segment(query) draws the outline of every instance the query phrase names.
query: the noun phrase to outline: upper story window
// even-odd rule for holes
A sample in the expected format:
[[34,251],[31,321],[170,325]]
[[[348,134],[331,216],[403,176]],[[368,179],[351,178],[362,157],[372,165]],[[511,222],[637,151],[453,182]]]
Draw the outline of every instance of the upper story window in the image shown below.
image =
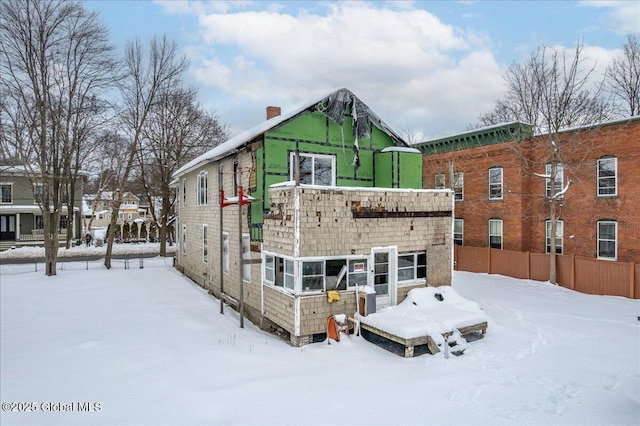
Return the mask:
[[182,206],[186,206],[187,193],[186,188],[187,184],[186,182],[186,178],[183,178],[182,181],[182,187],[181,191],[182,199]]
[[463,201],[464,197],[464,174],[461,172],[456,172],[458,173],[454,173],[454,193],[455,201]]
[[11,183],[0,183],[0,203],[3,204],[9,204],[13,203],[13,184]]
[[[563,220],[556,220],[556,231],[555,246],[555,250],[558,255],[563,253]],[[546,228],[545,247],[546,245],[545,253],[551,253],[551,245],[552,225],[552,221],[548,220],[546,222]]]
[[489,169],[489,200],[503,200],[503,168],[499,167]]
[[[552,185],[551,177],[546,178],[546,190],[545,194],[546,198],[551,198],[563,190],[564,178],[564,174],[563,165],[559,163],[555,163],[555,178]],[[547,176],[552,176],[552,164],[546,164],[545,171]]]
[[617,196],[617,157],[605,157],[597,160],[597,196]]
[[489,245],[491,248],[502,249],[503,245],[503,221],[500,219],[490,219],[488,224],[489,228]]
[[[335,156],[317,154],[299,153],[300,167],[300,183],[304,184],[324,186],[335,186]],[[290,153],[290,176],[291,180],[295,180],[295,153]]]
[[436,174],[435,177],[435,189],[445,189],[446,185],[445,176],[445,174],[440,173],[442,174]]
[[599,220],[597,223],[597,259],[616,260],[617,258],[617,222],[612,220]]
[[44,201],[44,187],[42,183],[37,183],[33,185],[34,199],[34,203],[38,204],[42,204]]
[[198,174],[197,179],[197,184],[198,206],[206,206],[208,197],[208,172],[204,171]]
[[462,219],[455,219],[454,222],[454,244],[459,245],[463,245],[464,222],[464,220]]

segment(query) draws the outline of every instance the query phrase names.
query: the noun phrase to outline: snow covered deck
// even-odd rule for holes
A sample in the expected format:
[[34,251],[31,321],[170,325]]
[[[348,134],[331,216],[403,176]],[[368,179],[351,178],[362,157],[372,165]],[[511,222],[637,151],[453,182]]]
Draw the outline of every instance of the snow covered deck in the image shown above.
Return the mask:
[[454,353],[464,351],[467,342],[462,336],[477,334],[481,337],[485,334],[488,326],[488,318],[479,305],[460,296],[449,286],[441,286],[412,289],[408,294],[406,299],[398,305],[387,308],[379,312],[365,316],[359,316],[361,329],[365,331],[364,337],[370,336],[368,340],[380,342],[380,339],[371,339],[370,333],[404,346],[404,357],[413,357],[417,346],[426,346],[428,352],[434,354],[444,349],[444,345],[448,344]]

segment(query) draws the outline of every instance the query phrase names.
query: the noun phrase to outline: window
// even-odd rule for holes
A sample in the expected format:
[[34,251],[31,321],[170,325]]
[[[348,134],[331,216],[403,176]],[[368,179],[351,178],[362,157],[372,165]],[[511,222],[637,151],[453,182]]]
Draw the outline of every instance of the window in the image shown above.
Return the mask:
[[[559,163],[555,163],[555,178],[552,186],[551,177],[546,178],[546,192],[545,194],[546,198],[551,198],[563,190],[564,175],[563,170],[563,165]],[[552,172],[552,164],[547,164],[545,169],[546,175],[551,176]]]
[[489,245],[491,248],[502,249],[503,229],[503,221],[500,219],[489,219]]
[[35,222],[34,229],[39,230],[43,230],[44,228],[43,216],[41,215],[36,215],[34,216]]
[[34,184],[33,188],[34,194],[34,203],[38,204],[42,204],[44,201],[44,188],[43,184],[39,183],[40,184]]
[[275,278],[274,285],[286,288],[294,292],[294,262],[291,260],[278,257],[274,257],[275,274]]
[[617,222],[610,220],[601,220],[597,222],[597,259],[616,260],[617,258]]
[[128,220],[132,220],[132,215],[133,214],[129,213],[127,215]]
[[[315,154],[299,153],[300,163],[300,183],[304,184],[324,186],[335,186],[335,156]],[[291,180],[295,180],[295,153],[290,153],[290,174]]]
[[464,178],[462,171],[457,173],[454,173],[454,193],[455,201],[463,201]]
[[207,190],[208,172],[204,171],[198,174],[197,183],[198,205],[201,206],[207,206],[207,197],[208,195]]
[[601,158],[597,160],[597,196],[617,196],[617,158],[613,157],[607,157],[605,158]]
[[503,197],[503,169],[499,167],[489,169],[489,200],[501,200]]
[[421,253],[403,254],[398,256],[398,263],[397,267],[398,271],[398,281],[409,281],[417,279],[426,279],[426,253]]
[[181,242],[182,248],[182,253],[185,254],[186,254],[187,248],[187,228],[186,224],[183,224],[182,229],[182,238]]
[[67,229],[68,227],[68,219],[67,215],[61,215],[59,221],[59,230]]
[[274,283],[274,279],[275,275],[274,270],[275,260],[274,256],[270,255],[265,255],[264,272],[265,281],[266,281],[272,284]]
[[454,244],[461,245],[462,247],[463,243],[464,219],[455,219],[454,222]]
[[302,291],[309,291],[324,290],[324,261],[317,261],[315,262],[302,262]]
[[443,174],[436,174],[435,177],[435,189],[445,189],[445,184],[446,186],[445,179],[445,175]]
[[202,254],[203,258],[203,262],[208,262],[208,225],[203,223],[202,228],[202,234],[203,252]]
[[[555,241],[556,247],[555,247],[557,255],[563,253],[563,220],[556,220],[556,236]],[[552,225],[552,221],[548,220],[546,222],[546,237],[545,241],[546,249],[545,253],[551,253],[551,245]]]
[[186,178],[182,179],[182,188],[181,192],[182,198],[182,206],[186,206],[186,197],[187,199],[186,186],[187,188]]
[[218,190],[221,191],[224,189],[224,169],[222,165],[220,164],[218,167]]
[[[250,249],[250,234],[244,233],[242,236],[242,256],[243,260],[251,260]],[[243,280],[249,282],[251,281],[251,263],[243,263]]]
[[238,174],[239,169],[238,168],[238,162],[236,159],[233,163],[233,173],[232,177],[233,181],[232,186],[232,196],[238,196],[238,187],[240,184],[240,177]]
[[223,254],[222,252],[223,260],[223,271],[225,274],[229,274],[230,261],[229,256],[230,256],[229,249],[229,236],[228,232],[223,232]]
[[11,204],[13,201],[12,196],[13,184],[9,183],[1,183],[0,186],[0,204]]

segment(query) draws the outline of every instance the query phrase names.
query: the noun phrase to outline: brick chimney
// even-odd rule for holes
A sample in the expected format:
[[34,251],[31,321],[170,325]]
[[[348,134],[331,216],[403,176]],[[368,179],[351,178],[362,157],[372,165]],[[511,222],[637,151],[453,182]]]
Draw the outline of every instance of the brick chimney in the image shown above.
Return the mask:
[[274,117],[281,115],[281,108],[276,106],[267,106],[266,110],[267,120],[268,120]]

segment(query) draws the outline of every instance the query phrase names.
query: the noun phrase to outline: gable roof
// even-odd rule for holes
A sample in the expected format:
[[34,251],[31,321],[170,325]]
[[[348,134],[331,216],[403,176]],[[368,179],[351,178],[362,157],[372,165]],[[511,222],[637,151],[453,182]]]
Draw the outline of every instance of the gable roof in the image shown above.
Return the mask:
[[208,163],[224,158],[237,152],[243,147],[249,144],[257,137],[294,118],[305,111],[320,111],[339,125],[342,125],[344,113],[348,106],[352,107],[351,114],[356,122],[354,130],[358,139],[369,137],[368,130],[368,124],[372,124],[390,136],[397,146],[408,147],[409,145],[352,92],[344,87],[330,93],[312,102],[308,102],[293,110],[288,113],[277,116],[265,121],[226,141],[182,166],[172,175],[175,179]]

